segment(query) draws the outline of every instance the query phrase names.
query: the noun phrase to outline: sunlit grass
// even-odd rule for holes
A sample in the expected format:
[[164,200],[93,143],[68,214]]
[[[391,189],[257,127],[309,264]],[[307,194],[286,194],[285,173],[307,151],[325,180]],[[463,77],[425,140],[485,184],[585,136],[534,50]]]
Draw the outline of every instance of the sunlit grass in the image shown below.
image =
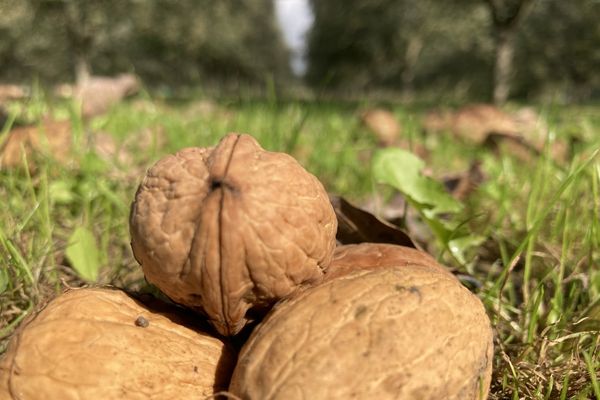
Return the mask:
[[[0,169],[0,266],[0,337],[5,340],[23,319],[39,305],[65,287],[85,284],[64,255],[74,229],[85,227],[96,238],[100,269],[96,283],[138,289],[147,285],[129,249],[128,217],[130,202],[146,169],[161,157],[187,146],[212,146],[227,132],[251,133],[268,150],[289,152],[324,183],[327,190],[347,197],[358,204],[388,190],[374,184],[370,162],[377,142],[359,121],[357,110],[367,104],[283,102],[273,97],[264,101],[223,100],[218,102],[199,100],[174,103],[152,99],[146,94],[116,107],[111,113],[84,123],[70,103],[58,103],[51,110],[41,93],[29,103],[15,108],[17,120],[34,121],[48,111],[73,123],[73,158],[65,164],[39,155],[23,163],[35,163],[36,168]],[[546,154],[524,162],[506,151],[499,155],[445,135],[425,136],[420,127],[421,108],[394,107],[409,143],[425,145],[431,154],[426,164],[434,177],[465,170],[473,159],[481,160],[486,179],[474,194],[465,200],[462,218],[472,235],[485,238],[484,243],[467,251],[465,266],[432,245],[446,264],[473,276],[482,286],[476,291],[486,305],[496,333],[492,398],[588,398],[599,395],[598,375],[600,360],[600,160],[596,152],[600,147],[600,120],[597,108],[552,109],[547,118],[558,139],[574,138],[571,158],[565,163],[556,163]],[[97,150],[101,134],[113,138],[115,147],[107,154]]]

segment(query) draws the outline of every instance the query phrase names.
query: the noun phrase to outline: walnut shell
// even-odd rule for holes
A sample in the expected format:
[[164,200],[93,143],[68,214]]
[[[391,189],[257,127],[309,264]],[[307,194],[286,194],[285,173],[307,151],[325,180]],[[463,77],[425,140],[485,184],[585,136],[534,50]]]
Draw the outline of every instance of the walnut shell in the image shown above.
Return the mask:
[[431,268],[453,277],[453,275],[446,268],[441,265],[430,255],[424,252],[410,247],[381,243],[362,243],[360,244],[355,244],[339,246],[335,249],[333,259],[325,275],[325,280],[331,280],[357,270],[358,269],[375,269],[389,267],[401,267],[409,265],[421,265],[427,268]]
[[105,289],[81,289],[67,292],[51,302],[14,336],[0,365],[0,398],[19,399],[144,399],[203,398],[226,388],[235,359],[235,353],[220,340],[184,325],[185,319],[174,311],[172,307],[160,306],[158,300],[149,308],[122,291]]
[[[325,282],[278,304],[256,329],[242,349],[230,386],[230,392],[244,399],[478,399],[486,397],[491,378],[493,348],[490,322],[480,301],[449,274],[430,264],[429,258],[425,263],[402,262],[400,266],[369,269],[357,264],[358,270]],[[337,268],[334,260],[329,268]]]
[[257,315],[263,315],[274,302],[303,286],[318,283],[331,259],[335,247],[336,217],[323,186],[316,178],[305,170],[290,155],[265,151],[250,135],[229,134],[214,148],[188,148],[160,161],[149,170],[138,190],[131,210],[130,227],[134,255],[142,266],[147,279],[175,301],[204,313],[219,332],[225,335],[234,335]]

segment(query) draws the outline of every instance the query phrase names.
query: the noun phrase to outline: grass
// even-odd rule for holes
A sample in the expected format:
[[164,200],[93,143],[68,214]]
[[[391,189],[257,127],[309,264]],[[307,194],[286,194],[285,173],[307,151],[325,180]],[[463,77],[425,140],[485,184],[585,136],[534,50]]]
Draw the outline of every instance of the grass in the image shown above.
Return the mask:
[[[213,146],[224,133],[232,131],[252,133],[267,149],[289,152],[323,181],[328,190],[360,203],[391,190],[373,183],[370,161],[376,145],[374,137],[359,123],[357,111],[363,104],[307,103],[301,102],[222,100],[218,102],[199,100],[171,103],[142,95],[83,125],[69,104],[57,103],[49,110],[50,102],[39,93],[30,103],[11,106],[17,119],[36,121],[44,112],[73,121],[73,158],[67,163],[40,156],[22,160],[36,165],[31,175],[26,168],[0,169],[0,269],[0,351],[4,350],[9,336],[28,313],[66,287],[88,284],[66,256],[72,233],[80,227],[91,233],[99,270],[94,284],[109,284],[138,290],[147,286],[129,248],[128,212],[136,187],[147,167],[164,155],[186,146]],[[495,357],[491,399],[575,399],[600,398],[600,159],[596,151],[600,146],[600,106],[539,108],[558,139],[572,139],[572,154],[564,164],[553,161],[547,153],[523,161],[508,151],[498,153],[455,140],[448,135],[424,136],[418,123],[423,107],[394,106],[394,111],[414,143],[424,144],[430,152],[427,164],[435,178],[466,169],[471,161],[480,160],[487,179],[465,201],[461,218],[471,235],[484,239],[466,251],[463,264],[432,243],[428,247],[443,263],[471,276],[481,284],[476,291],[485,304],[495,329]],[[112,151],[101,151],[101,138],[112,138]]]

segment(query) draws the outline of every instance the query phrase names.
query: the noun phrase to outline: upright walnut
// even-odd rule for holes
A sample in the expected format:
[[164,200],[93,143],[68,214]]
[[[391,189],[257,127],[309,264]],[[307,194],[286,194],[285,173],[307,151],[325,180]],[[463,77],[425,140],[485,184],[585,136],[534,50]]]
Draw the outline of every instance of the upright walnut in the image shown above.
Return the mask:
[[215,148],[188,148],[161,160],[150,169],[137,191],[130,215],[130,228],[134,255],[142,266],[147,279],[175,301],[204,313],[219,332],[225,335],[235,335],[251,320],[267,311],[273,303],[302,286],[313,284],[319,280],[332,257],[337,226],[335,215],[322,184],[302,167],[290,155],[265,151],[250,135],[228,134]]

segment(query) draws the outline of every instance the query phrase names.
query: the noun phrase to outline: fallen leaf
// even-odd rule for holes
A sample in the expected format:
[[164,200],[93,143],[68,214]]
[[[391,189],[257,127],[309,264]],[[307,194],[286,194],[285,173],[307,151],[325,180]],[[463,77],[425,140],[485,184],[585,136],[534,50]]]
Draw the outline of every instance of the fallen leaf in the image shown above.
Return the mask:
[[415,248],[417,247],[409,235],[397,227],[387,222],[380,219],[368,212],[353,205],[342,197],[334,195],[330,195],[330,200],[334,208],[338,222],[337,240],[343,244],[355,244],[365,242],[395,244]]
[[[545,150],[549,129],[544,119],[532,107],[524,107],[513,113],[509,113],[491,104],[471,104],[454,111],[435,110],[427,113],[422,122],[423,129],[429,134],[450,133],[459,140],[490,146],[496,149],[506,147],[508,152],[525,161],[539,155]],[[554,140],[550,142],[549,154],[555,161],[564,162],[568,156],[568,145],[560,140]]]
[[532,158],[540,155],[540,151],[534,146],[523,138],[515,135],[507,134],[496,132],[490,132],[483,143],[484,148],[485,147],[491,148],[494,152],[499,153],[503,150],[513,156],[527,162],[531,160]]
[[484,142],[491,132],[510,135],[517,135],[518,129],[516,122],[512,116],[495,106],[488,104],[472,104],[464,107],[456,111],[452,118],[452,126],[451,131],[457,138],[478,143]]
[[46,119],[37,125],[15,127],[9,132],[7,137],[0,146],[0,167],[14,167],[22,165],[23,157],[23,151],[27,157],[30,168],[35,168],[34,162],[30,157],[35,153],[40,153],[52,157],[58,161],[65,162],[68,158],[71,149],[72,139],[71,126],[69,121],[58,121],[50,119]]
[[361,122],[375,135],[380,146],[385,147],[394,145],[398,143],[402,130],[400,125],[394,114],[386,110],[377,108],[363,111],[360,115]]
[[88,118],[104,114],[115,104],[121,101],[127,96],[133,94],[139,90],[139,83],[136,77],[131,74],[122,74],[115,77],[108,77],[94,76],[89,78],[80,84],[74,87],[73,92],[74,97],[82,103],[82,117]]

